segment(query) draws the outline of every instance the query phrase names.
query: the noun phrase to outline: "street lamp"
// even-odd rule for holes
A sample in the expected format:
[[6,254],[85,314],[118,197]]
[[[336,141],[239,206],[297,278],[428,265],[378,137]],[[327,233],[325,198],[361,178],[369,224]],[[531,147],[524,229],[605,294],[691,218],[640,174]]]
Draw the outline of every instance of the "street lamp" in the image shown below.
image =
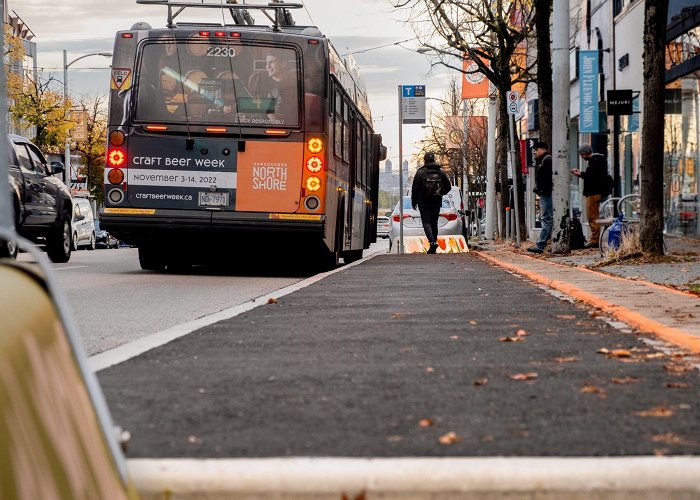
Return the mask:
[[[79,57],[68,63],[67,60],[67,51],[63,49],[63,79],[64,83],[63,87],[64,99],[64,106],[67,106],[68,96],[68,78],[67,73],[70,66],[81,59],[92,56],[112,57],[112,52],[102,52],[87,54]],[[70,171],[70,138],[68,134],[66,138],[64,156],[64,167],[63,178],[64,184],[68,185],[70,179],[66,179],[66,177]]]

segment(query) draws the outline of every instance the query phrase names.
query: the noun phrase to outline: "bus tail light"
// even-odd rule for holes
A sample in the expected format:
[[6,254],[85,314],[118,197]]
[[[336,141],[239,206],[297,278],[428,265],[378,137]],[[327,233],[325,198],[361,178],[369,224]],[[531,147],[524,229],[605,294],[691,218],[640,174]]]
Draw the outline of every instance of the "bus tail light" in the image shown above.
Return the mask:
[[306,179],[305,186],[306,190],[310,192],[316,192],[320,190],[322,186],[320,177],[315,176],[311,176]]
[[124,174],[122,170],[117,168],[114,168],[109,171],[107,175],[108,180],[110,184],[116,185],[121,184],[124,180]]
[[109,200],[112,204],[120,204],[124,199],[124,193],[121,189],[115,188],[109,191],[107,196]]
[[122,131],[118,130],[113,130],[109,135],[109,143],[111,146],[118,147],[124,144],[126,139],[125,135]]
[[315,154],[320,153],[323,149],[324,144],[322,139],[317,137],[313,137],[307,141],[307,148],[310,153]]
[[312,173],[316,173],[320,172],[323,168],[323,163],[322,159],[316,156],[313,156],[306,161],[306,167],[308,171]]
[[315,211],[320,205],[320,201],[318,197],[312,195],[305,198],[304,203],[305,208],[310,211]]
[[124,150],[120,148],[112,148],[108,150],[107,157],[107,165],[114,168],[118,167],[122,167],[126,165],[126,154]]

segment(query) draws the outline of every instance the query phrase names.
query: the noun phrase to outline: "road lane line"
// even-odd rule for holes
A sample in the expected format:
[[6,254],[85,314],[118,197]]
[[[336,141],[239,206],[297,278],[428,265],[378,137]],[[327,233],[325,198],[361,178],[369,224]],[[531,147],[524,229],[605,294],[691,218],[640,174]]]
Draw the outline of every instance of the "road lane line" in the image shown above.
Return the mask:
[[80,265],[78,266],[73,266],[57,268],[55,266],[54,269],[55,271],[59,271],[73,269],[88,267],[89,266]]
[[276,299],[307,287],[333,274],[338,273],[367,261],[381,252],[374,252],[366,257],[353,263],[345,265],[334,270],[316,275],[270,293],[255,298],[243,303],[207,316],[166,329],[140,338],[136,340],[97,354],[88,358],[91,368],[96,372],[123,362],[184,336],[194,331],[218,322],[229,319],[262,305],[267,304],[270,299]]

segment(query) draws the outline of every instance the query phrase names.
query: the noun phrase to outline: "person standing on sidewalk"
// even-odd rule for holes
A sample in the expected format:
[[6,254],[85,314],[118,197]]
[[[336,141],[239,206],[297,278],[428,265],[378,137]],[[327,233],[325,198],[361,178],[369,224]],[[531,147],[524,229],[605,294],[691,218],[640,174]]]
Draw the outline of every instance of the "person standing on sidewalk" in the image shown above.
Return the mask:
[[580,146],[578,151],[581,158],[589,162],[586,170],[582,172],[578,169],[571,170],[572,175],[584,179],[583,190],[583,194],[586,198],[586,208],[587,218],[591,231],[591,235],[590,242],[584,247],[589,248],[598,248],[600,235],[600,224],[598,223],[600,202],[609,194],[607,158],[602,154],[594,153],[590,144],[585,143]]
[[430,246],[427,254],[437,253],[438,219],[442,202],[442,196],[450,192],[451,184],[447,176],[440,166],[435,161],[435,155],[429,152],[424,155],[424,165],[417,171],[413,181],[411,199],[412,207],[419,210],[424,230]]
[[533,253],[543,253],[546,245],[551,237],[553,222],[553,212],[552,191],[553,187],[552,168],[552,159],[546,143],[539,141],[534,144],[533,149],[536,159],[535,186],[534,192],[539,196],[541,231],[535,245],[526,250]]

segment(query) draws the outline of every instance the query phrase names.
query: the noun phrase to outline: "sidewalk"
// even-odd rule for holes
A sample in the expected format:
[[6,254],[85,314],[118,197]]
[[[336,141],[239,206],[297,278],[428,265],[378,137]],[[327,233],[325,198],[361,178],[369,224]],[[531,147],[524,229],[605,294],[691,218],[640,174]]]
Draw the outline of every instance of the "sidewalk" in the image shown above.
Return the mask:
[[700,353],[700,295],[691,291],[700,290],[700,241],[675,238],[667,238],[668,255],[656,260],[640,258],[611,262],[604,261],[597,250],[577,250],[566,256],[557,256],[547,253],[535,256],[526,252],[527,241],[518,249],[507,243],[483,242],[474,246],[483,258],[607,313],[631,326],[695,353]]

